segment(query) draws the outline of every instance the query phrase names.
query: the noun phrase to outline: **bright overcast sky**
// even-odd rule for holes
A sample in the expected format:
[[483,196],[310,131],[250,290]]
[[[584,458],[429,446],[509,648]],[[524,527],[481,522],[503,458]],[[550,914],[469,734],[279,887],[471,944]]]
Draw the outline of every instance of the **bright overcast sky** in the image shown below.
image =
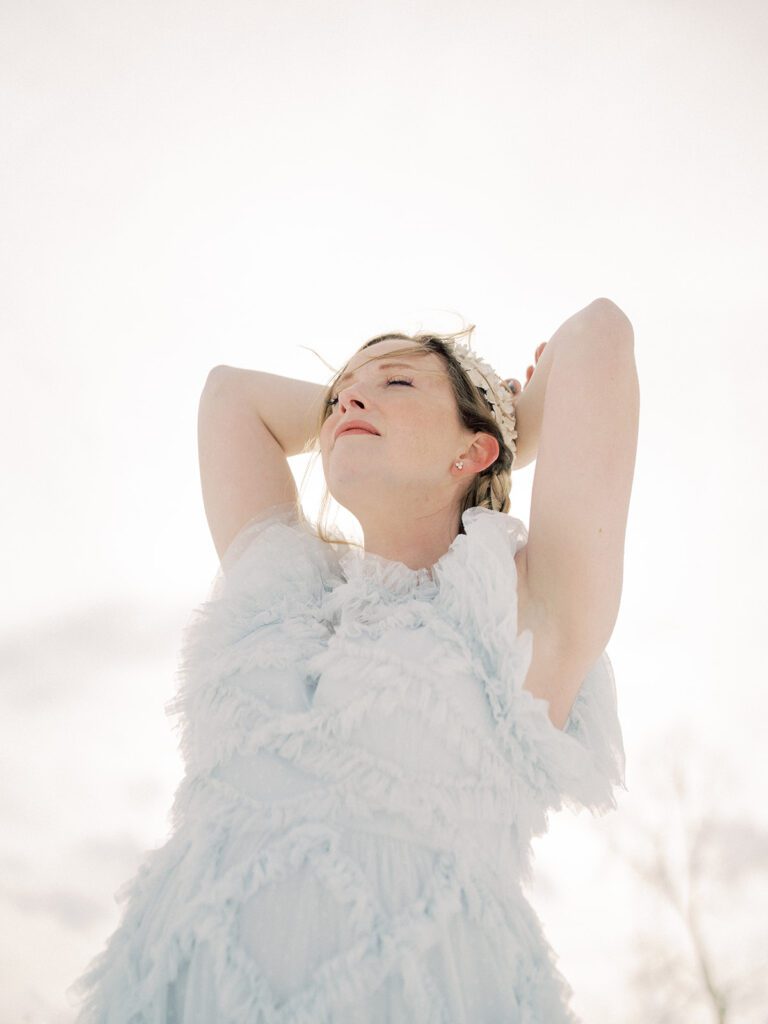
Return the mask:
[[[640,442],[629,522],[622,608],[611,644],[628,759],[626,807],[643,792],[645,764],[687,734],[734,777],[727,801],[755,816],[756,772],[764,767],[766,628],[766,256],[768,156],[768,8],[758,2],[499,2],[220,1],[212,3],[7,0],[0,15],[3,154],[0,175],[3,365],[0,386],[3,499],[2,680],[0,816],[0,1021],[66,1024],[65,989],[118,922],[113,892],[133,873],[144,849],[162,843],[181,766],[164,702],[172,698],[180,630],[218,568],[200,496],[196,444],[197,401],[209,368],[224,363],[322,382],[331,374],[304,344],[337,367],[368,337],[392,329],[454,330],[474,322],[473,346],[505,376],[523,378],[534,351],[572,313],[602,294],[619,303],[634,325],[641,392]],[[630,996],[622,975],[605,982],[605,958],[625,936],[629,894],[598,903],[597,849],[606,826],[560,816],[541,845],[540,908],[581,1012],[592,1024],[626,1024]],[[533,465],[514,477],[512,513],[527,523]],[[595,914],[587,953],[574,919]],[[576,869],[567,853],[576,835],[583,852]],[[291,463],[300,481],[306,461]]]

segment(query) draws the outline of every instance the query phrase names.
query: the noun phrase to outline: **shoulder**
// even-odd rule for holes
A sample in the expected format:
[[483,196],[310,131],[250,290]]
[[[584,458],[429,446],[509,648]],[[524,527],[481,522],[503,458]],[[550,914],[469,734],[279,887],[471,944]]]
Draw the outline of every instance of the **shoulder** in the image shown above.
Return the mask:
[[338,554],[334,545],[323,540],[315,527],[294,504],[281,504],[264,511],[246,523],[233,540],[221,559],[214,590],[215,596],[249,597],[262,603],[275,602],[293,592],[297,599],[311,600],[321,594],[326,581],[338,574]]

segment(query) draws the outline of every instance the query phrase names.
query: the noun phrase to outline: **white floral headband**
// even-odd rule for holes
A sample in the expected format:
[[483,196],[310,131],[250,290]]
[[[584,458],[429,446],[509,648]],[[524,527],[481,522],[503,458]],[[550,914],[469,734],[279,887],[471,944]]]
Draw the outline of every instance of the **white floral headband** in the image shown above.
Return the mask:
[[457,360],[471,381],[484,395],[487,401],[492,407],[493,414],[502,434],[505,444],[511,451],[513,465],[516,457],[517,448],[516,441],[517,436],[515,406],[513,399],[514,393],[509,385],[489,364],[474,353],[467,343],[452,340],[445,343],[448,349]]

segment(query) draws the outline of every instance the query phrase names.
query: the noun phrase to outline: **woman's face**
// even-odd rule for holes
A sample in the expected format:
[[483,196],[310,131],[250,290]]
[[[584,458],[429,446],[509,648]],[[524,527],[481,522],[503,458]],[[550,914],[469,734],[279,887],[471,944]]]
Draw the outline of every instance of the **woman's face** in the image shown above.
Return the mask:
[[[462,426],[444,360],[439,355],[397,338],[379,342],[353,355],[331,395],[332,405],[319,435],[325,479],[332,496],[361,520],[367,515],[389,511],[397,517],[419,512],[427,515],[451,504],[467,478],[451,468],[476,435]],[[350,420],[363,420],[378,433],[336,434]],[[411,346],[414,354],[393,356],[390,362],[385,355]]]

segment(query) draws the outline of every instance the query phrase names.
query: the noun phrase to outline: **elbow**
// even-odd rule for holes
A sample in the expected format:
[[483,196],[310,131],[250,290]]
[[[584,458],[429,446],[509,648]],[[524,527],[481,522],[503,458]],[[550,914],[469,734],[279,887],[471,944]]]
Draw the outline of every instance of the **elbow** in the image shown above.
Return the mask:
[[609,329],[612,336],[626,341],[634,345],[634,333],[632,323],[624,311],[613,301],[605,297],[598,297],[586,308],[599,322]]
[[208,373],[204,386],[205,389],[210,389],[218,387],[223,381],[228,378],[233,368],[225,364],[220,364],[213,367]]

